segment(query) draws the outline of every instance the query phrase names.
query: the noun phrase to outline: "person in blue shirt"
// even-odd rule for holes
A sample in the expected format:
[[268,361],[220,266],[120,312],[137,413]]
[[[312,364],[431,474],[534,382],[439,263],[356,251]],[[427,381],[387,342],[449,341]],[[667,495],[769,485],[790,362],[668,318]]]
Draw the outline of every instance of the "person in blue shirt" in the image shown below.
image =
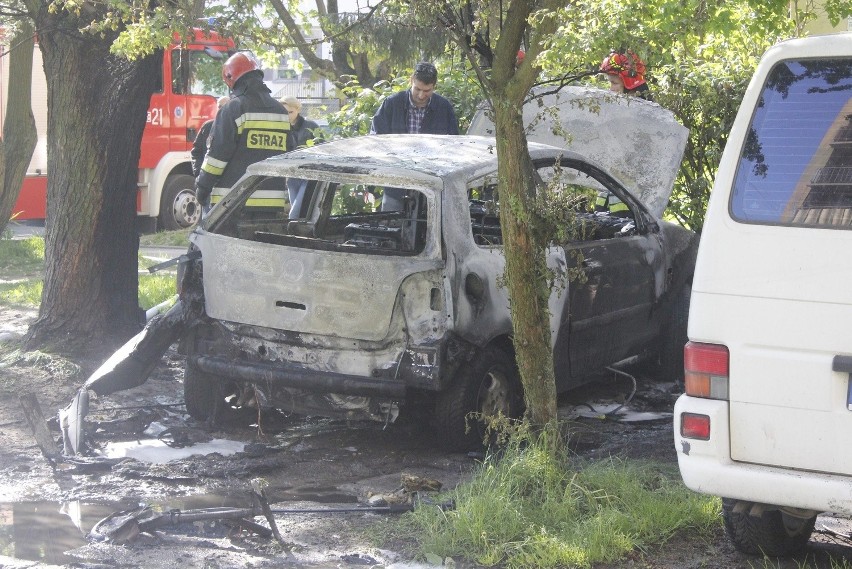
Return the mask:
[[[438,75],[435,66],[428,62],[417,63],[411,76],[409,89],[390,96],[385,99],[372,119],[370,134],[420,134],[459,135],[458,121],[451,102],[435,92]],[[381,210],[386,211],[396,211],[401,209],[404,191],[396,188],[387,188],[384,193]]]
[[410,80],[410,88],[386,98],[372,119],[370,134],[426,134],[459,135],[458,121],[451,102],[435,92],[437,81],[437,70],[433,64],[426,62],[417,63]]

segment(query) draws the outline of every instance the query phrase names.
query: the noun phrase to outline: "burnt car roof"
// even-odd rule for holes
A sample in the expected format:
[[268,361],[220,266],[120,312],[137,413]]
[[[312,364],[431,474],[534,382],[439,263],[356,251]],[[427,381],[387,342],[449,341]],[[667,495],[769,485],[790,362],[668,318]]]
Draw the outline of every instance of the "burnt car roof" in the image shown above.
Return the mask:
[[[481,170],[493,170],[496,165],[497,153],[494,138],[478,136],[453,136],[400,134],[360,136],[333,141],[270,158],[249,167],[248,173],[258,175],[298,175],[299,171],[306,177],[320,173],[362,175],[385,175],[416,174],[426,177],[442,178],[452,175],[474,176]],[[539,143],[529,143],[529,152],[533,159],[562,155],[568,158],[585,160],[581,155]]]

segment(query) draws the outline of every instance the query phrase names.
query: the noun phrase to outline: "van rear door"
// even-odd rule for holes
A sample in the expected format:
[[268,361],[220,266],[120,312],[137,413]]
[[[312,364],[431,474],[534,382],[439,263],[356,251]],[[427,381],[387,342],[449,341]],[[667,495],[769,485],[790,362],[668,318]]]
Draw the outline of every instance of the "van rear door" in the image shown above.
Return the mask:
[[[708,213],[693,288],[689,335],[692,341],[726,344],[730,352],[730,428],[731,460],[852,476],[852,448],[847,439],[852,430],[850,374],[832,370],[835,355],[852,356],[852,57],[829,57],[813,52],[794,59],[763,62],[772,68],[760,92],[749,92],[743,104],[756,108],[749,125],[737,123],[730,140],[744,140],[738,163],[720,167],[715,192],[731,188],[730,199],[716,199]],[[846,39],[845,53],[852,53],[852,42]]]

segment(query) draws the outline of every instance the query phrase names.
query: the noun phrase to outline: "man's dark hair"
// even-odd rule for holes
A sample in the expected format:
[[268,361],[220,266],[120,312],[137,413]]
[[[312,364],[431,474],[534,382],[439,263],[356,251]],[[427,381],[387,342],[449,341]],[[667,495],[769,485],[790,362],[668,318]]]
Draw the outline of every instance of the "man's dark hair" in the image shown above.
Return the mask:
[[413,76],[416,79],[427,85],[435,85],[437,82],[437,69],[432,63],[426,62],[420,62],[415,66]]

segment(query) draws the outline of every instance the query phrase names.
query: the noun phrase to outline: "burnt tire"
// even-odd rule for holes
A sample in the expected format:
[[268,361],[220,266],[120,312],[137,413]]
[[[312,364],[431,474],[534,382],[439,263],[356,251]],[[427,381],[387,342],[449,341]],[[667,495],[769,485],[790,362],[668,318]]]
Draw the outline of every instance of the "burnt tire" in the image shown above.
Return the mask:
[[805,519],[793,517],[779,510],[766,510],[759,516],[750,515],[748,511],[734,512],[737,500],[723,499],[722,512],[726,531],[734,546],[741,552],[752,555],[765,555],[775,557],[787,556],[802,550],[806,545],[814,529],[816,516]]
[[475,417],[476,413],[486,417],[497,415],[499,411],[506,417],[519,418],[523,411],[523,403],[521,383],[514,361],[502,351],[494,347],[485,348],[474,360],[464,365],[455,376],[452,386],[437,397],[434,418],[435,429],[442,445],[450,450],[471,450],[482,448],[486,435],[486,423]]
[[688,340],[687,329],[691,290],[691,286],[686,282],[674,298],[668,321],[663,330],[662,339],[663,345],[660,350],[659,357],[659,374],[663,380],[683,383],[684,371],[684,347]]
[[160,222],[160,227],[166,230],[176,230],[190,228],[197,224],[201,217],[201,207],[195,195],[195,179],[189,174],[177,174],[169,177],[164,185],[161,197],[159,218]]
[[221,382],[218,377],[202,372],[187,360],[184,376],[184,394],[186,410],[190,416],[199,421],[214,420],[222,411],[224,407],[224,399],[221,388]]

